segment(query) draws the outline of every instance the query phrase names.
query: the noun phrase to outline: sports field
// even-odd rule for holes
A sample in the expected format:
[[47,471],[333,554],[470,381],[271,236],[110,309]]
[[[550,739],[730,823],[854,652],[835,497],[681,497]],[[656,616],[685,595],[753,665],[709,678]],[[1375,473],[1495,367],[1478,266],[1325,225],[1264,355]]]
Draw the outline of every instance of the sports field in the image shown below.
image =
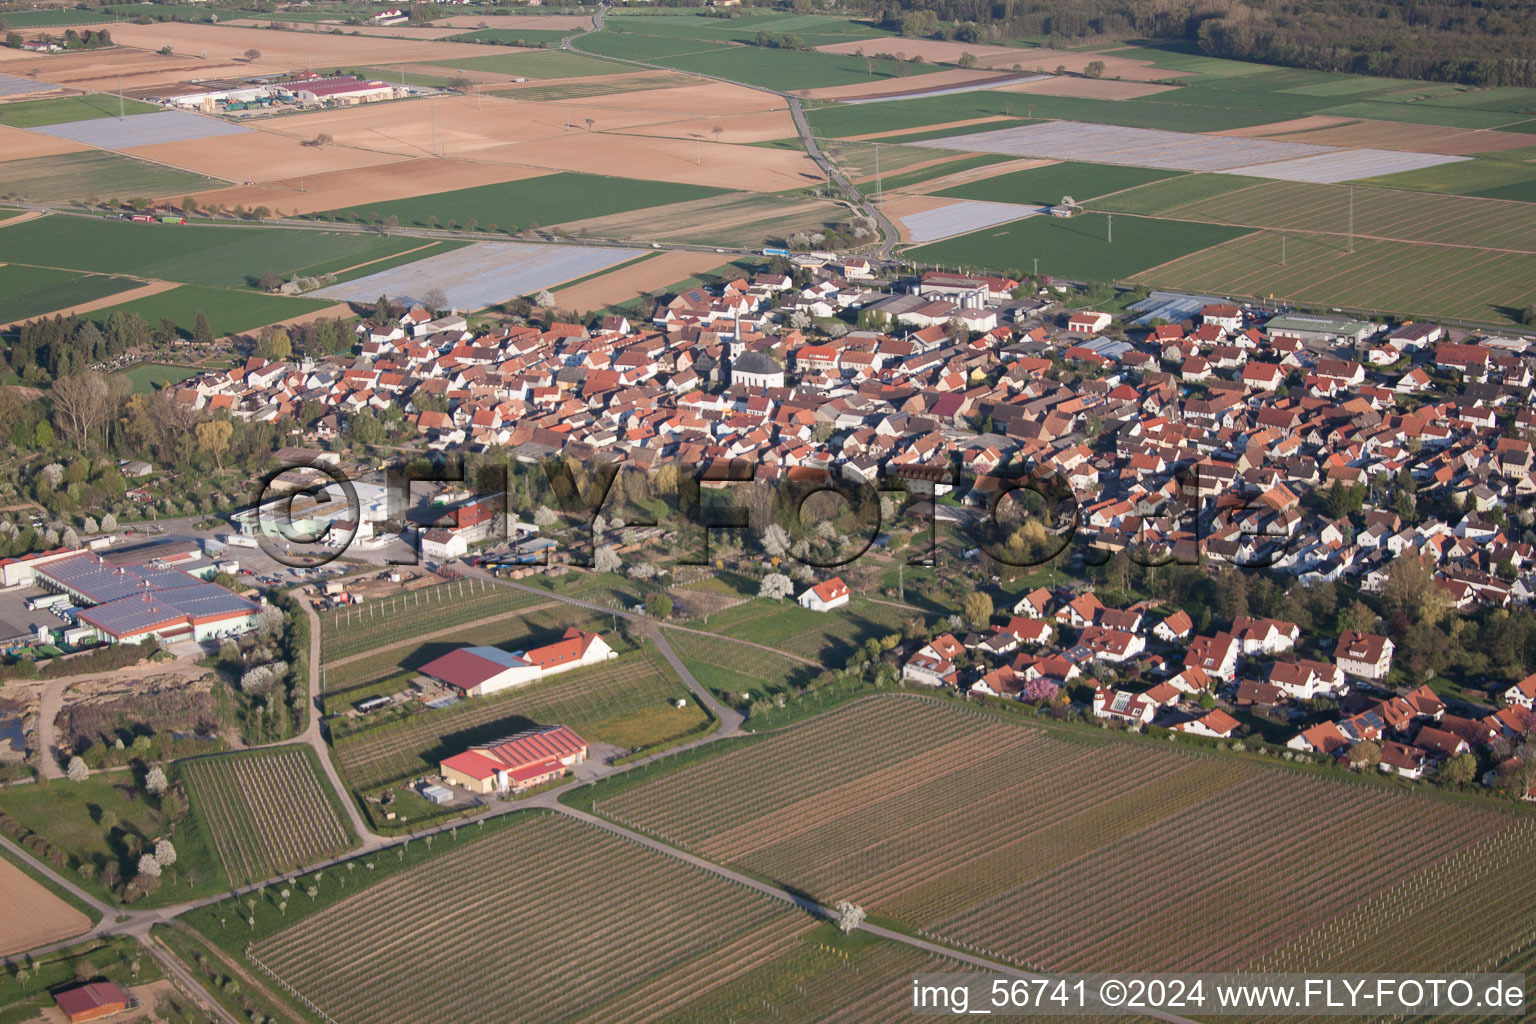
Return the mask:
[[[1294,944],[1343,940],[1338,924],[1382,913],[1418,917],[1417,900],[1396,899],[1405,890],[1444,906],[1478,886],[1461,875],[1475,858],[1536,865],[1531,821],[1485,809],[1276,769],[1227,757],[1199,757],[1073,735],[1067,738],[925,697],[891,695],[861,701],[598,801],[597,812],[717,862],[727,863],[824,900],[847,898],[904,926],[1039,970],[1172,970],[1199,963],[1212,970],[1250,970]],[[1219,881],[1180,889],[1176,909],[1158,896],[1100,900],[1106,867],[1189,862],[1220,865]],[[1532,913],[1525,909],[1467,945],[1465,928],[1444,940],[1420,931],[1423,948],[1463,968],[1532,944]],[[1290,970],[1333,968],[1320,947],[1292,956]],[[1386,942],[1369,969],[1396,963]]]
[[332,273],[421,246],[421,240],[368,234],[217,225],[138,223],[94,217],[50,216],[0,230],[0,261],[66,268],[99,273],[126,273],[189,284],[247,287],[268,270],[283,276]]
[[727,190],[691,185],[577,173],[559,173],[529,179],[348,208],[340,211],[344,215],[399,217],[401,224],[422,227],[454,224],[466,226],[473,220],[481,227],[496,226],[505,230],[516,230],[686,201],[721,194]]
[[1306,301],[1402,315],[1452,317],[1491,323],[1509,323],[1536,297],[1536,254],[1503,252],[1474,248],[1357,238],[1353,253],[1347,252],[1347,239],[1337,235],[1288,234],[1282,243],[1281,232],[1264,230],[1159,265],[1132,276],[1132,281],[1153,286],[1215,294]]
[[8,264],[0,267],[0,324],[30,318],[101,298],[137,287],[141,283],[130,279],[108,276],[79,274],[68,270]]
[[38,202],[56,202],[177,196],[214,187],[222,183],[202,175],[109,152],[88,151],[0,162],[0,194]]
[[80,96],[58,97],[10,103],[0,106],[0,124],[23,128],[31,128],[105,118],[118,118],[120,110],[127,115],[137,115],[158,112],[163,108],[134,100],[122,100],[118,97],[104,94],[90,94]]
[[1068,161],[1046,166],[1004,174],[941,190],[933,194],[955,198],[1013,203],[1056,204],[1069,195],[1079,202],[1173,177],[1176,173],[1123,166],[1089,164]]
[[1248,229],[1180,221],[1132,217],[1113,218],[1112,226],[1105,214],[1085,213],[1069,218],[1035,217],[904,251],[905,257],[926,264],[1031,271],[1038,257],[1040,272],[1075,280],[1115,280],[1129,276],[1179,256],[1198,251],[1247,233]]
[[89,318],[104,323],[118,310],[135,313],[152,325],[158,325],[161,319],[170,319],[189,337],[199,312],[204,313],[215,336],[242,333],[265,325],[327,308],[334,302],[277,296],[247,290],[195,285],[183,285],[150,296],[90,311]]

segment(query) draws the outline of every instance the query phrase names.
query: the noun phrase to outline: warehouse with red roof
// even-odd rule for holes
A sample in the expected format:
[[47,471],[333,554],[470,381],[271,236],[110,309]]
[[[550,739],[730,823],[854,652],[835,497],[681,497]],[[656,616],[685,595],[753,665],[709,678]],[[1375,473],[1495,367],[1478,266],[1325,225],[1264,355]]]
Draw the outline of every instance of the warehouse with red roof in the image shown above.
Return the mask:
[[588,743],[566,725],[551,725],[525,731],[506,738],[475,746],[440,763],[441,773],[446,781],[482,795],[498,792],[519,792],[562,778],[570,766],[584,762],[588,752]]
[[524,651],[506,651],[496,647],[480,646],[460,648],[434,659],[421,667],[421,673],[466,696],[479,696],[530,683],[543,677],[612,659],[618,656],[600,635],[569,627],[558,642]]

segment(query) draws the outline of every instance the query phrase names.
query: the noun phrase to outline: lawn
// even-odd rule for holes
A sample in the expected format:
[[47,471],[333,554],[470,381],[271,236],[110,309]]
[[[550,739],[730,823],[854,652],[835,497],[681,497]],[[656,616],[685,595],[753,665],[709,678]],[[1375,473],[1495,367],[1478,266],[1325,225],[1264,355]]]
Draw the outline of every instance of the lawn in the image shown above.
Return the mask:
[[[828,667],[840,667],[867,638],[882,638],[901,631],[904,621],[921,616],[920,612],[856,597],[845,607],[826,613],[811,611],[789,601],[754,599],[709,616],[707,622],[690,624],[719,634],[766,645],[803,658],[819,661]],[[738,652],[749,666],[760,655],[749,648]],[[738,670],[751,674],[750,668],[738,665]]]
[[[130,773],[96,775],[82,782],[62,781],[6,789],[0,796],[0,810],[41,835],[70,858],[66,876],[109,905],[120,902],[102,877],[114,865],[124,881],[133,878],[140,853],[153,847],[155,838],[170,837],[176,850],[177,862],[163,873],[158,890],[142,900],[137,906],[180,902],[218,892],[227,885],[205,823],[190,809],[173,821],[161,810],[160,803],[140,789]],[[91,867],[82,873],[77,869],[82,863]],[[176,772],[168,770],[174,784]]]
[[148,393],[171,384],[180,383],[204,371],[197,368],[156,363],[138,363],[118,374],[131,382],[133,394]]
[[505,74],[537,79],[553,79],[585,77],[620,73],[633,70],[630,66],[562,50],[537,50],[426,62],[432,65],[457,70],[470,70]]
[[120,108],[127,115],[155,112],[164,108],[134,100],[121,100],[116,96],[104,94],[90,94],[81,96],[59,97],[9,103],[0,106],[0,123],[14,127],[28,128],[102,118],[119,116]]
[[164,292],[89,312],[89,318],[104,324],[114,312],[121,310],[137,314],[151,325],[157,325],[161,319],[170,319],[186,334],[190,335],[199,312],[204,313],[215,336],[243,333],[268,324],[325,308],[335,303],[329,301],[276,296],[242,290],[196,285],[184,285]]
[[1110,227],[1104,214],[1086,213],[1067,219],[1040,216],[906,250],[905,257],[921,263],[1009,270],[1031,270],[1037,257],[1040,272],[1073,280],[1119,280],[1146,269],[1248,233],[1247,229],[1136,217],[1121,217],[1113,223],[1113,242],[1109,240]]
[[82,275],[68,270],[8,264],[0,267],[0,323],[30,318],[98,299],[139,286],[140,282],[124,278],[95,275]]
[[54,215],[6,228],[0,235],[0,261],[63,267],[99,273],[126,273],[189,284],[248,287],[269,270],[284,277],[329,272],[419,247],[422,240],[377,235],[256,227],[147,224],[97,218]]
[[1281,299],[1427,317],[1444,316],[1493,323],[1508,323],[1536,297],[1536,255],[1451,246],[1357,239],[1354,253],[1346,252],[1346,240],[1338,236],[1290,234],[1286,239],[1283,265],[1280,232],[1260,231],[1136,274],[1137,284],[1238,296]]
[[1178,172],[1152,170],[1125,166],[1087,164],[1071,161],[992,177],[942,190],[934,194],[949,197],[997,202],[1055,204],[1068,195],[1080,201],[1134,188],[1141,185],[1178,176]]
[[0,194],[37,202],[85,201],[94,199],[177,196],[218,186],[222,183],[205,176],[105,151],[92,151],[30,158],[0,162]]
[[540,177],[354,207],[339,212],[364,216],[399,217],[402,224],[423,227],[436,223],[447,225],[453,220],[465,225],[474,218],[483,226],[494,223],[504,228],[546,225],[686,201],[721,194],[728,190],[691,185],[565,172]]

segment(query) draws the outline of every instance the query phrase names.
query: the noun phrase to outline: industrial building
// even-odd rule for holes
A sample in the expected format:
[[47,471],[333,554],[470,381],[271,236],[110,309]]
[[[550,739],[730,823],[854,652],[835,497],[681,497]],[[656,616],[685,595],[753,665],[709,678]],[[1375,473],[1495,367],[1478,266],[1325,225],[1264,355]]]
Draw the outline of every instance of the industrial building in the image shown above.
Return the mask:
[[569,627],[559,642],[530,650],[509,652],[493,647],[478,646],[461,648],[436,658],[421,667],[421,673],[467,696],[479,696],[530,683],[538,679],[579,667],[596,664],[618,656],[600,635]]
[[519,792],[562,778],[568,767],[586,761],[588,743],[565,725],[551,725],[528,730],[500,740],[472,747],[441,762],[440,771],[445,780],[479,794]]
[[199,641],[246,632],[254,627],[260,606],[215,584],[205,582],[185,571],[156,563],[114,564],[94,553],[78,553],[72,557],[49,562],[34,569],[34,584],[52,592],[67,594],[80,609],[75,616],[82,627],[89,627],[97,640],[113,643],[140,643],[152,637],[168,642],[190,639]]

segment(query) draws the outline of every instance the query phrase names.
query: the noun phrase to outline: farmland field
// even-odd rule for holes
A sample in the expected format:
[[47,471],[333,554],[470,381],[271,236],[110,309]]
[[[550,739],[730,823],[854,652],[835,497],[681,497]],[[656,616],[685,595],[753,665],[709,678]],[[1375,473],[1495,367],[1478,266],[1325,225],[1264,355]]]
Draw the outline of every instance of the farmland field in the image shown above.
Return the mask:
[[[420,246],[418,239],[256,227],[146,224],[96,218],[53,215],[0,230],[0,261],[75,269],[98,273],[126,273],[189,284],[245,287],[269,270],[284,276],[330,272]],[[280,302],[263,294],[246,297]]]
[[631,66],[557,49],[495,54],[426,62],[433,65],[451,69],[491,72],[538,79],[560,79],[615,74],[633,70]]
[[1112,195],[1093,200],[1090,205],[1094,210],[1150,215],[1160,214],[1172,209],[1264,183],[1264,179],[1243,176],[1214,173],[1190,173],[1153,182]]
[[210,826],[213,839],[230,885],[239,886],[271,877],[284,871],[345,852],[354,842],[319,778],[308,748],[291,746],[250,753],[193,760],[184,767],[194,805]]
[[785,691],[793,685],[802,684],[818,673],[819,669],[757,648],[747,648],[727,638],[712,638],[689,632],[669,631],[667,640],[698,681],[717,695],[730,691],[734,700],[739,694],[770,695]]
[[383,217],[398,216],[402,224],[420,227],[457,222],[463,225],[476,218],[481,226],[495,225],[512,230],[647,208],[723,194],[727,190],[680,184],[566,172],[524,180],[354,207],[340,213]]
[[1487,158],[1379,177],[1358,179],[1356,183],[1391,188],[1408,189],[1492,198],[1536,202],[1536,165],[1513,160]]
[[1086,213],[1069,218],[1035,217],[997,228],[991,228],[905,251],[906,257],[923,263],[1003,269],[1029,269],[1037,256],[1040,272],[1078,280],[1102,280],[1123,278],[1179,256],[1204,249],[1248,233],[1246,229],[1178,221],[1128,217],[1115,220],[1113,243],[1108,240],[1109,227],[1104,214]]
[[131,382],[133,393],[147,393],[170,384],[178,383],[194,376],[203,371],[197,368],[155,363],[138,363],[121,372],[121,375]]
[[1357,239],[1353,253],[1346,252],[1346,240],[1336,235],[1286,235],[1283,265],[1281,232],[1265,230],[1161,264],[1132,277],[1137,283],[1225,295],[1268,296],[1416,316],[1446,316],[1493,323],[1509,323],[1536,295],[1536,255],[1462,247]]
[[[419,867],[392,875],[252,945],[250,954],[340,1024],[415,1024],[429,1006],[433,1020],[565,1021],[586,1008],[614,1007],[596,1019],[625,1020],[665,999],[680,1002],[744,971],[759,949],[781,949],[810,924],[805,915],[779,902],[592,826],[560,815],[528,815],[483,840],[439,838],[457,844]],[[465,984],[456,969],[445,965],[444,950],[473,949],[480,964],[516,964],[490,984]],[[486,870],[497,864],[514,870]]]
[[1173,219],[1340,235],[1346,233],[1352,207],[1354,229],[1360,236],[1418,242],[1467,245],[1479,248],[1536,252],[1536,204],[1532,204],[1412,191],[1293,182],[1268,182],[1256,186],[1175,207],[1161,214]]
[[0,858],[0,896],[6,907],[6,928],[0,934],[0,956],[5,956],[61,940],[87,930],[92,922],[84,913],[67,903],[13,862],[7,850]]
[[82,275],[66,270],[8,264],[0,267],[0,323],[25,319],[101,298],[137,287],[139,282],[124,278],[95,275]]
[[215,336],[242,333],[268,324],[324,309],[334,303],[309,299],[284,297],[227,288],[184,285],[154,295],[94,310],[85,315],[103,324],[118,310],[135,313],[152,325],[167,318],[189,335],[199,312],[204,313]]
[[322,659],[324,663],[371,650],[384,643],[395,643],[440,629],[469,624],[537,603],[541,599],[525,592],[472,579],[444,583],[408,591],[396,596],[366,602],[361,605],[341,608],[320,615],[321,627]]
[[[541,43],[554,44],[572,32],[555,29],[526,29],[489,28],[476,30],[448,37],[448,41],[495,44],[517,46],[535,46]],[[552,77],[550,76],[529,76],[533,77]]]
[[[1358,932],[1338,927],[1358,912],[1363,928],[1378,926],[1370,905],[1400,909],[1404,890],[1449,901],[1475,886],[1461,866],[1496,855],[1536,865],[1531,821],[1444,801],[1329,780],[1224,757],[1195,756],[1118,743],[1068,739],[923,697],[885,696],[862,701],[598,801],[597,812],[696,853],[824,899],[845,898],[930,936],[988,950],[1021,966],[1054,970],[1253,969],[1300,943],[1289,970],[1334,963],[1305,943],[1354,942]],[[1219,864],[1219,875],[1180,890],[1177,896],[1099,900],[1105,866]],[[1446,941],[1432,929],[1415,935],[1436,956],[1463,969],[1531,942],[1530,912],[1493,935]],[[1398,963],[1386,928],[1368,970]]]
[[[0,107],[0,124],[23,128],[32,128],[102,118],[118,118],[120,108],[120,97],[103,94],[91,94],[81,96],[59,97],[9,103]],[[123,100],[122,109],[126,115],[149,114],[164,108],[134,100]]]
[[811,611],[793,603],[764,600],[747,601],[723,612],[712,614],[702,627],[710,631],[771,646],[801,657],[840,665],[868,636],[881,637],[900,631],[904,622],[922,614],[918,611],[856,598],[845,607],[826,613]]
[[[689,697],[689,692],[650,651],[622,656],[606,664],[580,669],[509,691],[462,701],[448,708],[425,711],[336,739],[333,753],[340,771],[354,789],[362,790],[437,769],[440,759],[462,751],[468,745],[504,736],[536,724],[566,724],[590,741],[605,742],[616,733],[627,735],[626,717],[662,706],[675,697]],[[668,737],[653,737],[650,742],[660,742]]]
[[0,162],[0,194],[38,202],[81,201],[93,199],[176,196],[217,186],[220,182],[202,175],[160,165],[109,152],[91,151]]
[[996,202],[1055,204],[1068,194],[1080,202],[1110,193],[1119,192],[1152,182],[1174,177],[1175,173],[1111,165],[1094,165],[1068,161],[1061,163],[996,176],[942,190],[932,194],[949,197]]

